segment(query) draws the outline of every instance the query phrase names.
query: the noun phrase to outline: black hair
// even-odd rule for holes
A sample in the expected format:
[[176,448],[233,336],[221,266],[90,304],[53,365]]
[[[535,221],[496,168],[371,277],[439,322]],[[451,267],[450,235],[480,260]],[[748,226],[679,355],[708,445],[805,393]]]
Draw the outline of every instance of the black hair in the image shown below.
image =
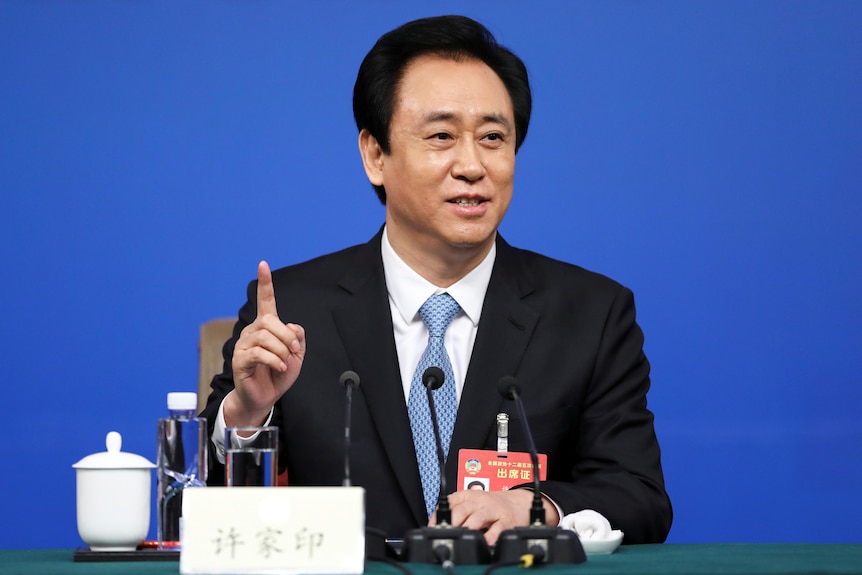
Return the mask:
[[[520,58],[507,48],[498,44],[491,32],[481,24],[467,17],[453,15],[427,18],[411,21],[383,35],[366,55],[359,69],[354,87],[353,100],[354,116],[358,130],[366,129],[376,139],[384,153],[390,154],[389,130],[398,86],[408,65],[418,57],[431,54],[455,60],[474,59],[481,61],[496,73],[506,88],[512,102],[515,119],[515,150],[516,154],[525,139],[531,114],[532,99],[526,67]],[[386,204],[386,194],[383,186],[373,186],[382,204]]]

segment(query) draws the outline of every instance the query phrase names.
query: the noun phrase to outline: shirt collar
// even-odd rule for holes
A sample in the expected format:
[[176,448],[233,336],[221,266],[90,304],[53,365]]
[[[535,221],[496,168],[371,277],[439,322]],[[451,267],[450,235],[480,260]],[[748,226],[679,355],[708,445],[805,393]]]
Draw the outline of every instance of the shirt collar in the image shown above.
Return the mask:
[[496,255],[496,243],[493,244],[486,257],[472,270],[457,282],[447,288],[440,288],[427,281],[411,268],[396,254],[389,241],[386,229],[384,228],[381,246],[382,258],[388,293],[398,312],[407,324],[418,318],[419,307],[432,295],[445,292],[451,295],[474,325],[478,325],[485,296],[491,276]]

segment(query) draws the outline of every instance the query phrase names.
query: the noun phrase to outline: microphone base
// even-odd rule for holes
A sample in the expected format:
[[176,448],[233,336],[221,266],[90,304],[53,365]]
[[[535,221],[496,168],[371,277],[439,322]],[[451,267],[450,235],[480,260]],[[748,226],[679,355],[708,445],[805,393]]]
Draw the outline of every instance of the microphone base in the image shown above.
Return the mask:
[[[482,533],[478,531],[459,527],[425,527],[408,531],[405,535],[401,557],[403,561],[414,563],[441,564],[444,557],[458,565],[478,565],[490,563],[491,553]],[[442,558],[438,550],[444,554]]]
[[502,532],[495,546],[495,562],[502,562],[517,561],[522,555],[530,553],[536,555],[538,549],[544,556],[541,562],[547,564],[577,564],[586,562],[586,556],[578,536],[574,531],[560,529],[556,527],[536,526],[529,526],[516,528]]

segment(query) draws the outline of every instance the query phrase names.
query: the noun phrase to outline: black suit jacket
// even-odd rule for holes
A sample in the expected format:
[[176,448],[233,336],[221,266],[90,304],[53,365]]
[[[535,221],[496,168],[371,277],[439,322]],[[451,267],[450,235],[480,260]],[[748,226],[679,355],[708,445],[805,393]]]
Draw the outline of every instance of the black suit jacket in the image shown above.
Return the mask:
[[[548,455],[548,478],[541,490],[558,503],[565,513],[592,508],[607,517],[614,528],[624,530],[626,543],[662,542],[669,531],[672,513],[665,490],[652,414],[647,408],[649,369],[630,291],[611,280],[578,267],[512,247],[499,237],[495,262],[460,403],[446,468],[448,486],[456,485],[458,454],[460,448],[496,449],[496,413],[510,413],[509,448],[514,451],[528,451],[514,403],[499,396],[496,385],[502,376],[516,376],[537,448]],[[273,272],[273,280],[280,319],[300,324],[306,329],[307,352],[299,379],[275,406],[273,423],[281,428],[280,464],[287,466],[290,485],[340,485],[343,478],[344,434],[343,429],[344,391],[338,380],[344,370],[355,370],[362,379],[353,399],[351,465],[352,484],[366,488],[366,523],[393,537],[402,537],[406,530],[427,524],[420,480],[399,369],[378,234],[368,243]],[[225,346],[225,372],[212,380],[213,391],[203,414],[212,424],[222,399],[232,389],[231,356],[238,333],[256,317],[256,282],[251,283],[232,338]],[[224,471],[211,452],[210,485],[223,481]]]

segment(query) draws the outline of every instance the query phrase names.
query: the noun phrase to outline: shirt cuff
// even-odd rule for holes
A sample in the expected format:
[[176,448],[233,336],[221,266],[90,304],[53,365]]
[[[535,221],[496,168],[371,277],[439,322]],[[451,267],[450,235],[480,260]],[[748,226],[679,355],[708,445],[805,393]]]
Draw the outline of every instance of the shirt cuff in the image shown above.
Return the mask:
[[563,516],[563,511],[560,505],[555,501],[551,498],[545,494],[540,492],[543,498],[547,499],[556,509],[559,520],[556,526],[558,527],[561,525]]
[[[214,425],[214,430],[211,439],[216,451],[216,456],[220,464],[225,464],[225,432],[227,428],[224,417],[224,398],[219,406]],[[234,436],[232,447],[241,448],[251,444],[256,438],[258,433],[246,438]],[[275,409],[271,408],[270,412],[266,420],[260,427],[269,426]]]
[[[559,504],[550,497],[544,493],[540,491],[540,495],[546,500],[550,502],[555,508],[557,512],[558,517],[560,518],[558,522],[555,526],[559,527],[561,525],[563,516],[563,511]],[[533,486],[531,485],[520,485],[513,488],[516,489],[525,489],[530,491],[534,491]]]

